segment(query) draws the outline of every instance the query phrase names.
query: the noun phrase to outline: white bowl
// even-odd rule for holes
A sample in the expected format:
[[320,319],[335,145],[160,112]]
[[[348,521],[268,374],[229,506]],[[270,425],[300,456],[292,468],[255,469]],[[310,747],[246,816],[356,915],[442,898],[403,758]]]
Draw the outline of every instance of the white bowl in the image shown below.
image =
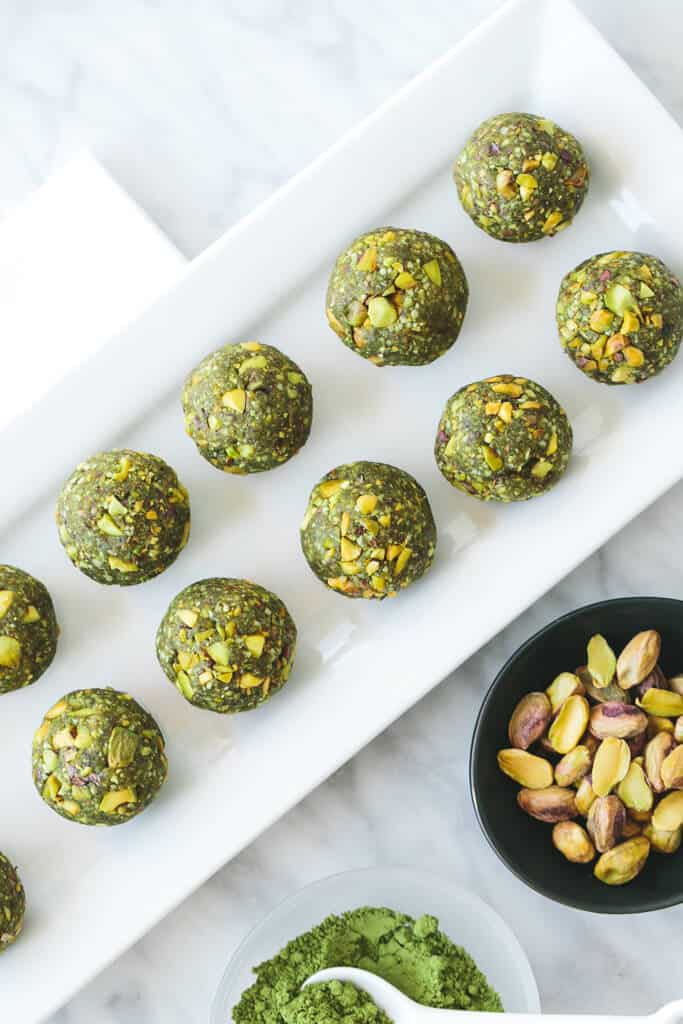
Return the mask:
[[211,1011],[211,1024],[231,1024],[233,1010],[244,990],[254,982],[252,967],[270,958],[295,937],[315,926],[331,913],[341,913],[366,905],[385,906],[416,917],[427,912],[437,917],[444,932],[456,943],[466,949],[500,995],[506,1012],[540,1013],[539,993],[527,957],[513,933],[495,911],[477,897],[457,886],[446,876],[409,869],[378,867],[339,874],[313,883],[281,903],[247,936],[230,961],[217,991]]

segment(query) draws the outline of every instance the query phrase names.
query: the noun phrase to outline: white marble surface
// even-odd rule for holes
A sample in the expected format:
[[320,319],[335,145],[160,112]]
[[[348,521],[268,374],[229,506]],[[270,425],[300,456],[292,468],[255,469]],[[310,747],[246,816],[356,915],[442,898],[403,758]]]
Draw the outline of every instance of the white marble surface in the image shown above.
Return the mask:
[[[496,0],[427,0],[419,5],[403,0],[195,0],[30,0],[5,0],[0,7],[0,212],[7,210],[85,142],[190,257],[194,255],[499,4]],[[244,934],[274,903],[315,877],[352,867],[386,862],[430,864],[449,870],[498,909],[517,932],[531,959],[546,1011],[644,1012],[683,993],[679,964],[682,908],[634,919],[593,917],[556,906],[534,895],[503,870],[481,837],[472,814],[466,783],[466,759],[473,718],[485,686],[504,658],[533,630],[562,611],[600,597],[642,593],[680,596],[680,510],[683,486],[679,485],[534,607],[357,758],[223,870],[77,996],[50,1024],[206,1024],[209,1002],[225,962]],[[679,0],[579,0],[583,8],[679,121],[683,122],[683,81],[679,73],[683,15]],[[581,73],[580,55],[566,55],[568,80]],[[18,1024],[3,1006],[1,1020]],[[647,145],[646,126],[634,126]]]

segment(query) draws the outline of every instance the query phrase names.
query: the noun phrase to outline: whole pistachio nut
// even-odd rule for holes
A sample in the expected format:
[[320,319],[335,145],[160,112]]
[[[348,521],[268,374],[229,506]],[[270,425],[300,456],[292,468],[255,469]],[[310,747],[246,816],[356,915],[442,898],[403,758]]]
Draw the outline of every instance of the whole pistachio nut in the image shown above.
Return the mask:
[[601,744],[594,758],[591,776],[591,784],[596,794],[600,797],[606,797],[616,785],[621,782],[629,769],[631,758],[629,748],[624,740],[614,737],[607,737]]
[[641,683],[656,667],[661,651],[661,636],[656,630],[647,630],[639,633],[630,640],[619,656],[616,667],[618,683],[624,689],[629,689]]
[[645,747],[649,739],[647,730],[646,730],[636,736],[628,738],[626,741],[630,751],[632,758],[640,757],[644,752]]
[[679,674],[669,678],[668,682],[668,686],[670,690],[682,696],[683,696],[683,674]]
[[645,749],[644,760],[645,772],[651,787],[655,793],[663,793],[666,788],[663,781],[661,771],[663,762],[671,752],[675,744],[673,736],[667,732],[659,732],[648,743]]
[[651,687],[637,702],[638,706],[649,714],[662,717],[676,718],[683,714],[683,696],[675,692]]
[[595,865],[594,874],[597,879],[609,885],[621,885],[629,883],[642,871],[650,852],[650,842],[645,836],[637,836],[622,843],[603,854]]
[[665,757],[661,765],[661,776],[665,789],[679,790],[683,790],[683,746],[677,746]]
[[613,848],[621,838],[626,820],[626,811],[623,803],[616,795],[598,797],[593,803],[588,814],[587,823],[587,829],[597,850],[601,853]]
[[595,683],[586,665],[576,669],[576,674],[582,683],[584,687],[586,695],[591,699],[599,703],[614,701],[622,703],[630,703],[631,699],[628,693],[619,686],[614,680],[606,687],[598,687]]
[[644,833],[644,826],[639,823],[630,817],[627,817],[622,834],[622,839],[626,840],[642,834]]
[[590,777],[586,776],[581,781],[576,792],[575,801],[578,813],[583,817],[587,817],[593,802],[597,799],[597,795],[593,789],[591,782]]
[[635,692],[638,697],[642,697],[649,689],[654,688],[668,690],[669,684],[660,666],[656,665],[654,669],[635,687]]
[[675,729],[674,723],[671,719],[652,715],[648,715],[648,723],[647,738],[651,739],[660,732],[667,732],[674,735]]
[[501,771],[520,785],[528,789],[541,790],[551,786],[553,781],[553,770],[551,765],[546,759],[516,748],[510,748],[499,751],[497,758],[499,767]]
[[590,710],[588,702],[583,696],[573,695],[567,699],[561,707],[557,716],[550,727],[548,735],[553,748],[559,753],[564,755],[578,745],[588,723]]
[[645,732],[648,724],[647,715],[633,705],[614,701],[610,701],[594,706],[590,714],[590,730],[594,736],[601,740],[611,736],[623,739],[631,738]]
[[555,766],[554,776],[556,784],[562,787],[570,787],[581,781],[590,770],[592,762],[592,755],[587,746],[579,745],[571,751],[564,755]]
[[651,821],[654,828],[664,831],[675,831],[683,826],[683,791],[679,790],[670,793],[663,797],[654,810]]
[[596,634],[589,641],[587,647],[587,667],[596,687],[601,689],[609,686],[614,677],[616,669],[616,657],[611,647],[602,635]]
[[632,761],[626,775],[617,788],[617,795],[628,809],[640,812],[651,811],[654,800],[654,795],[643,768],[639,762]]
[[568,672],[561,672],[547,688],[546,693],[550,701],[553,714],[558,712],[569,698],[576,695],[581,696],[584,692],[583,684],[576,674]]
[[666,831],[655,828],[653,824],[649,823],[642,832],[650,842],[653,849],[659,853],[670,854],[676,853],[681,844],[681,839],[683,835],[683,828],[680,827],[671,831]]
[[552,708],[550,698],[543,692],[531,692],[522,697],[516,706],[510,719],[508,731],[509,739],[512,746],[525,751],[544,734],[550,722],[552,715]]
[[674,738],[677,743],[683,743],[683,716],[679,716],[675,722],[674,733]]
[[555,847],[569,861],[575,863],[590,863],[596,855],[596,850],[586,830],[576,822],[569,821],[555,823],[552,833],[552,840]]
[[543,790],[521,789],[517,795],[518,806],[528,814],[538,820],[549,823],[571,820],[577,816],[577,811],[574,792],[570,789],[556,786],[551,786]]

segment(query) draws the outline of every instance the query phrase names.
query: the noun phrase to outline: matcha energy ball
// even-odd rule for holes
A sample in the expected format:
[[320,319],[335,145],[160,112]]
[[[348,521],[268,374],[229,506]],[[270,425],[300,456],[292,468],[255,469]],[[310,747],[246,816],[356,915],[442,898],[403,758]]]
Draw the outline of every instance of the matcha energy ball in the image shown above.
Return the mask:
[[528,242],[554,235],[568,226],[583,202],[589,184],[589,168],[578,140],[552,121],[526,113],[504,113],[486,120],[474,132],[455,162],[454,177],[461,203],[474,222],[493,238],[510,242]]
[[56,517],[60,540],[74,565],[98,583],[126,586],[144,582],[159,574],[173,562],[187,542],[190,528],[190,509],[187,491],[180,483],[174,470],[157,456],[125,449],[118,449],[95,455],[79,465],[64,486],[57,501]]
[[248,711],[264,702],[284,685],[289,677],[294,659],[297,629],[284,603],[275,595],[259,585],[240,579],[213,578],[200,581],[188,586],[173,599],[159,627],[157,635],[157,656],[165,674],[187,700],[198,707],[220,713]]
[[0,953],[4,952],[8,947],[16,941],[22,929],[26,905],[25,892],[15,867],[5,855],[0,852]]
[[301,541],[304,554],[313,572],[332,589],[350,598],[377,598],[394,597],[400,589],[407,587],[424,574],[432,564],[436,543],[436,527],[427,496],[420,484],[407,472],[387,464],[370,462],[357,462],[337,467],[328,473],[313,489],[301,527]]
[[591,257],[581,263],[563,278],[557,302],[556,312],[561,344],[576,366],[592,379],[610,385],[639,383],[657,374],[674,359],[683,338],[683,288],[676,277],[661,260],[653,256],[636,252],[613,251]]
[[7,565],[0,565],[0,694],[11,692],[35,682],[47,669],[55,656],[59,631],[51,598],[44,585],[24,571]]
[[377,365],[422,365],[430,363],[446,352],[458,338],[467,306],[468,286],[463,269],[450,246],[438,238],[422,231],[384,227],[360,236],[338,258],[329,281],[326,303],[327,321],[348,348]]
[[140,813],[155,797],[166,778],[168,765],[164,752],[164,738],[154,718],[129,695],[111,688],[74,691],[64,696],[46,714],[34,737],[32,756],[34,785],[48,806],[67,819],[86,825],[118,825]]
[[235,474],[255,473],[272,469],[293,457],[307,441],[311,428],[313,403],[311,385],[299,366],[276,348],[253,341],[226,345],[207,356],[192,372],[186,380],[182,396],[186,430],[202,456],[218,469]]
[[567,467],[572,445],[572,430],[565,412],[549,392],[539,384],[522,377],[498,375],[462,388],[449,399],[439,424],[435,447],[436,462],[441,472],[453,486],[481,499],[505,502],[525,500],[543,493],[554,485]]

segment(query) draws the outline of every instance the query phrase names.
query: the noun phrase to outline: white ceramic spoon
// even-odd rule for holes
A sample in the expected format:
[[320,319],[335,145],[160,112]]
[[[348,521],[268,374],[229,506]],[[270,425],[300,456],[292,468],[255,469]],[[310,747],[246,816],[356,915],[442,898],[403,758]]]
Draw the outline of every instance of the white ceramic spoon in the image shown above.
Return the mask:
[[[310,984],[331,981],[349,982],[368,993],[377,1005],[397,1024],[445,1024],[449,1019],[460,1024],[540,1024],[541,1016],[529,1013],[500,1013],[441,1009],[422,1006],[407,997],[391,984],[367,971],[353,968],[331,968],[317,973],[307,980],[304,987]],[[542,1015],[552,1024],[650,1024],[683,1024],[683,999],[668,1004],[652,1015],[643,1016],[570,1015]]]

